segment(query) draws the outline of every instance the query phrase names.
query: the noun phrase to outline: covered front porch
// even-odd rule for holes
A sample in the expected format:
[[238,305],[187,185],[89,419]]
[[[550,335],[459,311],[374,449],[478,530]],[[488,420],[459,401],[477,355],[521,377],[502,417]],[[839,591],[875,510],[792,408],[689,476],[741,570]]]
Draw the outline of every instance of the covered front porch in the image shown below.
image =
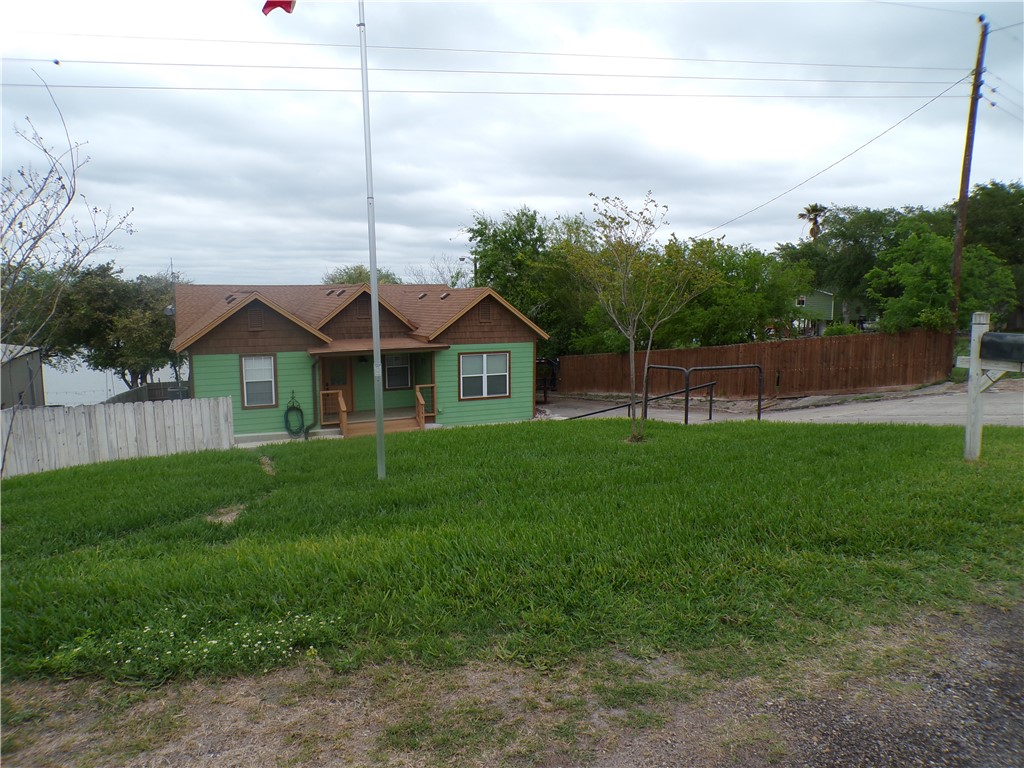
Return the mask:
[[[327,390],[321,392],[321,426],[325,428],[338,427],[341,437],[352,437],[376,434],[376,410],[351,410],[346,402],[344,390]],[[383,415],[385,433],[421,430],[434,421],[436,416],[435,384],[422,384],[414,386],[414,406],[385,407]]]
[[[376,433],[372,351],[369,339],[334,340],[330,346],[308,350],[316,361],[314,382],[316,387],[320,426],[326,429],[337,428],[343,437]],[[418,430],[435,421],[437,399],[434,378],[434,353],[448,346],[412,341],[407,338],[381,338],[382,386],[385,432]]]

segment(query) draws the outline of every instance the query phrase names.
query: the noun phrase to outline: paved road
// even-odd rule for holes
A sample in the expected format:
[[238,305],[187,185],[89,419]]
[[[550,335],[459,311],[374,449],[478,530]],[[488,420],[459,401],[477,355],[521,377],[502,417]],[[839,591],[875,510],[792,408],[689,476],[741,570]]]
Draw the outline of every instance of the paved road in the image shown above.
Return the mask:
[[[762,419],[772,421],[830,423],[897,423],[965,426],[968,404],[966,386],[944,384],[918,390],[870,395],[813,397],[765,401]],[[984,424],[1024,427],[1024,378],[999,382],[983,395]],[[610,401],[564,398],[552,394],[548,404],[537,406],[552,418],[564,418],[589,412],[615,403]],[[756,405],[748,401],[715,401],[713,421],[720,421],[756,418]],[[665,407],[651,407],[649,414],[651,418],[682,423],[684,406],[680,403]],[[707,423],[707,401],[691,400],[690,424]],[[603,415],[608,417],[625,416],[625,408]]]

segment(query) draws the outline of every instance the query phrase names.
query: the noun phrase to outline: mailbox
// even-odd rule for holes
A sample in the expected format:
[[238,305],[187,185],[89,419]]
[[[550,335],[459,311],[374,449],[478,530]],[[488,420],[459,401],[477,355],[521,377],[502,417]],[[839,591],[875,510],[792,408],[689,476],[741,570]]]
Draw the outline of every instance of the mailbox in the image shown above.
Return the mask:
[[1010,361],[1024,364],[1024,334],[1012,333],[987,332],[982,335],[980,355],[982,360],[989,360]]

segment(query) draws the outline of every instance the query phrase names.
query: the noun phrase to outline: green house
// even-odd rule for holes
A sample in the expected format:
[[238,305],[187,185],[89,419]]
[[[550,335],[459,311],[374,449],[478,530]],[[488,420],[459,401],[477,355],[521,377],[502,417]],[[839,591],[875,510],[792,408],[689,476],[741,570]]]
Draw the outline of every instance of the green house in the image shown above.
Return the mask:
[[[232,397],[235,437],[267,438],[313,430],[352,436],[375,432],[374,393],[370,287],[363,285],[270,285],[264,286],[178,285],[175,300],[176,335],[171,348],[190,357],[192,397]],[[491,288],[455,289],[440,285],[379,285],[378,295],[385,431],[424,429],[427,424],[462,425],[528,420],[534,416],[536,341],[548,336]]]
[[828,325],[835,319],[835,297],[833,293],[818,289],[813,289],[810,293],[798,296],[795,301],[796,306],[801,310],[802,317],[798,322],[798,329],[802,334],[821,336]]

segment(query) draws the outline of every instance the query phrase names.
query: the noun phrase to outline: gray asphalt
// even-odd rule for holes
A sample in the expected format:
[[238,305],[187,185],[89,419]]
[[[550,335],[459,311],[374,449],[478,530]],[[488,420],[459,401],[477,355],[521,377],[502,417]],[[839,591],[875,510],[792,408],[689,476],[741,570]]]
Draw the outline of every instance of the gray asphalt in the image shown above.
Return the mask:
[[[828,423],[891,423],[966,426],[968,399],[965,385],[943,384],[917,390],[864,395],[830,396],[765,400],[761,418],[768,421]],[[983,424],[1024,427],[1024,379],[1001,380],[983,395]],[[552,393],[548,403],[538,405],[541,415],[556,419],[580,415],[615,404],[621,400],[560,397]],[[715,399],[713,422],[756,418],[756,403],[749,401],[728,401]],[[683,403],[650,407],[649,417],[658,420],[683,423]],[[690,424],[708,424],[708,401],[693,399],[690,406]],[[620,409],[602,415],[606,417],[625,417],[626,409]]]

